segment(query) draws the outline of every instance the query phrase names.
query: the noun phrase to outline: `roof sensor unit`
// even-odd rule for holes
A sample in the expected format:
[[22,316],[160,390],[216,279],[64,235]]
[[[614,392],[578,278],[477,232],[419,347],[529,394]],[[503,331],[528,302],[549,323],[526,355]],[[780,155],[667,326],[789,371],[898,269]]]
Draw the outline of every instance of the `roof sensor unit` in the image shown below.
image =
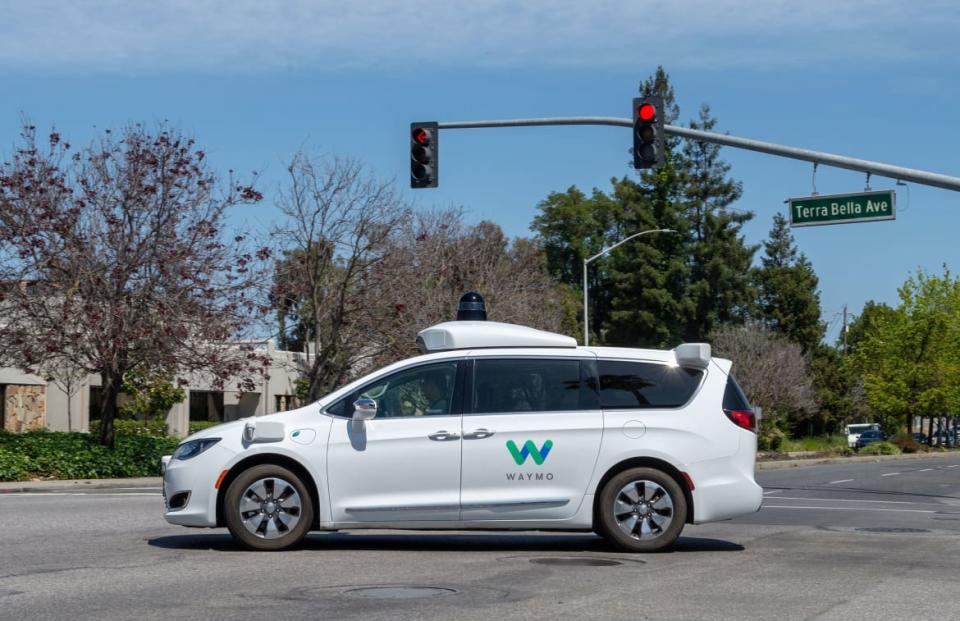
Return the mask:
[[487,316],[484,298],[479,293],[470,291],[464,294],[460,299],[458,307],[456,319],[459,321],[485,321]]

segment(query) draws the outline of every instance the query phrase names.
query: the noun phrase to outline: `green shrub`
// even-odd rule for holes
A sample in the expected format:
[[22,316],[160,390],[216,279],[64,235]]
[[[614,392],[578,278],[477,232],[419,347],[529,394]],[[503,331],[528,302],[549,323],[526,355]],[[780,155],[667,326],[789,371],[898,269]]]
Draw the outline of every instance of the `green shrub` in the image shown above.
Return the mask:
[[191,435],[198,432],[224,423],[216,421],[190,421],[188,431]]
[[784,432],[775,426],[766,424],[762,420],[761,423],[757,441],[759,450],[774,451],[778,451],[782,450],[782,446],[785,436]]
[[[162,438],[167,437],[168,431],[166,421],[157,419],[149,420],[114,419],[114,431],[116,435],[129,435],[146,436],[158,438]],[[91,435],[99,435],[100,429],[100,421],[96,420],[90,422],[90,431]]]
[[29,461],[22,456],[0,449],[0,481],[12,481],[25,480],[29,478]]
[[175,438],[117,433],[114,449],[110,449],[99,445],[96,435],[74,432],[43,432],[14,434],[0,431],[0,480],[20,480],[31,478],[77,479],[82,478],[116,478],[160,475],[160,456],[172,453],[179,441]]
[[892,440],[893,444],[900,448],[903,453],[915,453],[921,451],[921,445],[915,440],[911,434],[899,434]]
[[901,453],[901,449],[896,445],[886,441],[882,441],[869,444],[859,450],[860,454],[869,455],[897,455]]

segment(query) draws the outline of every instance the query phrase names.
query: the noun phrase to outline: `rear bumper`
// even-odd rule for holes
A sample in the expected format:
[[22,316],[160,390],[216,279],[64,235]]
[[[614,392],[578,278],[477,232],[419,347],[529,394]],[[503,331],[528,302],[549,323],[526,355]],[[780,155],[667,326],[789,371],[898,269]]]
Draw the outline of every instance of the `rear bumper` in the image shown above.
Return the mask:
[[755,482],[754,475],[755,459],[742,463],[727,458],[688,464],[687,471],[696,486],[692,493],[694,504],[694,523],[704,523],[728,519],[753,513],[759,510],[763,499],[763,489]]

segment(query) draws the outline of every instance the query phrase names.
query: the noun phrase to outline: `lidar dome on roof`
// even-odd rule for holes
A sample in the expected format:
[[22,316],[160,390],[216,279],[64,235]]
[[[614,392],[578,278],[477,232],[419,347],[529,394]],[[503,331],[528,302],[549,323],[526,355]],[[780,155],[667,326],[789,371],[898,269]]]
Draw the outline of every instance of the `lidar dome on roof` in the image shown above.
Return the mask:
[[417,337],[418,346],[425,352],[432,352],[459,349],[502,347],[548,347],[574,348],[578,345],[574,338],[559,334],[543,331],[520,325],[486,321],[452,321],[438,324],[420,331]]

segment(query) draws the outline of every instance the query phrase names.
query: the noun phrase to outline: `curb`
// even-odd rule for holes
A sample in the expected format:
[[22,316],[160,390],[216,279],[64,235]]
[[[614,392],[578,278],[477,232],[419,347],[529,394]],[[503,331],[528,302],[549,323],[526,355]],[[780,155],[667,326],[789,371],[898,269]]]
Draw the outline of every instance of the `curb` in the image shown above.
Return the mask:
[[831,457],[822,458],[783,460],[757,461],[756,470],[772,470],[805,467],[830,464],[861,463],[871,463],[893,461],[905,461],[945,457],[960,457],[960,451],[949,451],[948,452],[903,454],[899,455],[873,456]]
[[0,482],[0,493],[67,491],[81,491],[91,489],[153,488],[159,491],[162,485],[162,477],[141,477],[137,478],[115,479],[50,480],[40,481],[28,481]]

